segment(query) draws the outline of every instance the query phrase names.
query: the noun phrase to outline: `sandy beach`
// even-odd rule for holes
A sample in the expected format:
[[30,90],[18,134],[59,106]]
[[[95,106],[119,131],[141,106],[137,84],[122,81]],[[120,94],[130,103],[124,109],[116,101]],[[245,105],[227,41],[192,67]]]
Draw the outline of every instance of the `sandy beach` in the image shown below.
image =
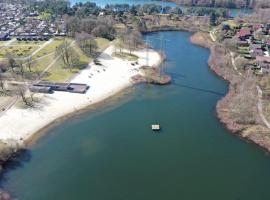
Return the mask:
[[28,140],[46,126],[53,122],[57,119],[102,101],[116,94],[122,90],[132,85],[131,77],[140,73],[138,68],[148,63],[150,67],[157,65],[162,61],[159,53],[153,50],[149,50],[148,54],[149,60],[146,60],[146,50],[131,52],[139,57],[137,65],[132,65],[133,62],[114,57],[112,55],[114,51],[114,47],[110,46],[100,55],[99,60],[101,62],[102,66],[90,63],[88,68],[82,71],[70,81],[76,83],[84,83],[90,86],[89,90],[84,94],[79,94],[64,92],[55,92],[52,94],[36,94],[41,100],[35,108],[21,108],[15,105],[5,112],[5,114],[0,117],[0,140],[6,141],[11,139],[24,142]]

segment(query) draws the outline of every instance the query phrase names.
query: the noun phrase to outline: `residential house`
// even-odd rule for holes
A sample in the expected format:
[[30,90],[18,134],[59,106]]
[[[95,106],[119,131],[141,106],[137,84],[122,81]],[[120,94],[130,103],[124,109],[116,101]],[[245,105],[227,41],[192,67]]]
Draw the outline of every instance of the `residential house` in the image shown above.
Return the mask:
[[270,69],[270,57],[266,56],[257,56],[256,58],[256,62],[259,67],[262,68],[266,69]]
[[237,33],[237,37],[242,41],[249,39],[250,39],[250,38],[252,35],[251,29],[249,28],[243,28]]

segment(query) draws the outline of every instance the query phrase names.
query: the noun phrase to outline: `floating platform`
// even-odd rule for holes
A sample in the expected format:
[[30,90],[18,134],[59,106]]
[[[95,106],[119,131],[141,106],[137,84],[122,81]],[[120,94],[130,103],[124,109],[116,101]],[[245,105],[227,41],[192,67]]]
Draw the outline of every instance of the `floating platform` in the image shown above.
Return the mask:
[[154,124],[156,125],[152,125],[151,127],[153,131],[159,131],[161,128],[159,124]]

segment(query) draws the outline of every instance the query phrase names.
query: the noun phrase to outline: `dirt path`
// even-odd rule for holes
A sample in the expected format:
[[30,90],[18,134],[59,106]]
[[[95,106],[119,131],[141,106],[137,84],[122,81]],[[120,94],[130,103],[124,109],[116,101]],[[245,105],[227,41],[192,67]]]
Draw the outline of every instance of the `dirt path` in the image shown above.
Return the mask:
[[[258,86],[260,85],[256,85],[256,87],[258,94],[258,98],[257,107],[259,115],[262,121],[269,130],[270,128],[270,124],[267,120],[263,112],[262,93],[263,95],[263,93],[260,87]],[[230,52],[231,58],[232,63],[233,67],[241,77],[245,77],[243,75],[238,69],[235,63],[234,54],[233,52]]]
[[243,75],[238,69],[235,63],[234,54],[233,52],[230,52],[231,60],[233,67],[238,74],[239,75],[242,77],[245,77]]
[[267,120],[263,112],[263,109],[262,96],[263,93],[260,87],[257,85],[256,88],[257,88],[258,96],[257,108],[259,113],[259,115],[261,119],[267,127],[269,130],[270,128],[270,124]]
[[41,45],[40,45],[38,49],[37,49],[33,52],[29,56],[20,58],[16,58],[16,60],[25,60],[31,57],[32,57],[44,48],[51,43],[54,39],[49,39],[51,40],[47,41]]
[[[44,71],[40,74],[40,78],[41,77],[52,67],[61,56],[62,55],[58,55],[48,66],[47,68],[43,70]],[[69,45],[68,49],[69,48],[75,44],[75,41],[74,41]]]

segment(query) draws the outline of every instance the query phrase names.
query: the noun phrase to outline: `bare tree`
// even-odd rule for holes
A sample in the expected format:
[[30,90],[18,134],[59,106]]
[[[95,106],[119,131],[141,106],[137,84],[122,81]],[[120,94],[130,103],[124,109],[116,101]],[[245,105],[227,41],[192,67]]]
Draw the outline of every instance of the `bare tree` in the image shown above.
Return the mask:
[[76,36],[76,40],[79,46],[86,55],[91,56],[96,56],[97,51],[98,47],[95,38],[89,34],[85,32],[81,33],[77,33]]
[[15,63],[17,63],[16,66],[18,66],[20,70],[21,75],[23,78],[24,74],[24,71],[25,73],[24,68],[24,62],[21,60],[19,60]]
[[62,60],[65,65],[66,65],[71,69],[74,63],[75,58],[76,59],[74,50],[72,49],[66,39],[62,42],[63,43],[59,45],[56,50],[56,55],[60,55]]
[[7,53],[5,56],[7,61],[8,66],[12,71],[13,72],[14,72],[14,68],[16,68],[17,64],[16,66],[16,61],[15,60],[11,54]]
[[21,98],[25,105],[30,106],[30,104],[26,96],[26,86],[24,85],[18,85],[18,94]]
[[0,87],[4,92],[5,88],[4,79],[3,73],[6,71],[6,67],[4,63],[0,63]]
[[139,45],[142,44],[142,36],[140,32],[136,29],[134,29],[128,34],[128,38],[127,40],[130,52],[131,55],[131,51],[134,49],[138,48]]
[[35,64],[35,61],[34,61],[32,56],[30,54],[30,56],[26,58],[25,63],[25,64],[30,72],[32,72],[32,69]]

